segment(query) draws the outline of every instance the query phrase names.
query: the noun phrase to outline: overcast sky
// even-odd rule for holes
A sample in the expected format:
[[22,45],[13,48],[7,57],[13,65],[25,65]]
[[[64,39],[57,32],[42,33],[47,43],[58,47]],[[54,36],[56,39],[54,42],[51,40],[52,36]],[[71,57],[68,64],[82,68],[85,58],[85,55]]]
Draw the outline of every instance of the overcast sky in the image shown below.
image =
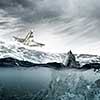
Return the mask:
[[35,33],[34,34],[37,41],[45,43],[47,45],[42,49],[44,50],[52,52],[66,52],[71,49],[75,53],[85,53],[100,54],[100,10],[99,12],[100,6],[100,0],[0,0],[0,37],[5,38],[10,38],[10,40],[13,35],[20,36],[24,36],[30,29],[34,29]]

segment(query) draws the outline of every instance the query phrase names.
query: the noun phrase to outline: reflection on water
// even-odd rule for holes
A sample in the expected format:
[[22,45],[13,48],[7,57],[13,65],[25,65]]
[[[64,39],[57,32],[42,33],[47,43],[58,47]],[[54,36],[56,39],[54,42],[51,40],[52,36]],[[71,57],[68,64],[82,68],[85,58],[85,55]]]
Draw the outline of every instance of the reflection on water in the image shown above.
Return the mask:
[[8,100],[8,98],[11,100],[13,99],[18,100],[100,100],[100,73],[94,72],[92,71],[94,70],[82,71],[72,69],[60,70],[56,70],[48,68],[9,68],[0,68],[0,98],[6,98],[3,100]]

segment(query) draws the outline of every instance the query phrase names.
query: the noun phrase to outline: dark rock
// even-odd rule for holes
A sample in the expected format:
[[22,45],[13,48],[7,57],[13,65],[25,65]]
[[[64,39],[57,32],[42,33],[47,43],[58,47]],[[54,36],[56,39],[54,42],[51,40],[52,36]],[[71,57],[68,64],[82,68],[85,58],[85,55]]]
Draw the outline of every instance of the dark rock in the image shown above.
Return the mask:
[[83,65],[80,69],[84,69],[87,70],[92,68],[91,64],[87,64]]
[[1,58],[0,61],[0,66],[3,67],[14,67],[18,66],[25,67],[30,67],[36,65],[36,64],[26,61],[22,61],[14,58],[8,57],[6,58]]
[[58,68],[65,68],[65,66],[61,63],[53,62],[51,63],[47,63],[48,66]]
[[0,66],[3,67],[8,67],[8,66],[12,67],[13,65],[13,67],[17,66],[17,64],[18,60],[10,57],[6,58],[1,58],[0,61]]
[[81,67],[81,69],[94,69],[94,71],[99,70],[100,68],[100,64],[98,63],[88,63],[90,64],[86,64]]
[[80,65],[78,61],[77,62],[74,54],[73,54],[71,50],[67,53],[67,55],[64,61],[64,65],[69,68],[76,68],[80,67]]
[[0,67],[36,67],[36,66],[40,67],[44,67],[58,69],[66,67],[61,63],[54,62],[42,64],[38,64],[26,61],[19,60],[14,58],[9,57],[7,58],[1,58],[0,61]]
[[18,64],[19,66],[24,67],[30,67],[38,65],[27,61],[19,61]]

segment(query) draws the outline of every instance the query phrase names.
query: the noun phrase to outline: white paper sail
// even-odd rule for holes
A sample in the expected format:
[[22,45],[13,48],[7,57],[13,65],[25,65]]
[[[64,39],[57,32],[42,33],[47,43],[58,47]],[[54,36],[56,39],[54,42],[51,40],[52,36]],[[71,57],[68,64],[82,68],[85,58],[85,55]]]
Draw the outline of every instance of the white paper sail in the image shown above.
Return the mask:
[[20,38],[14,37],[16,41],[17,40],[19,42],[24,44],[25,45],[31,46],[32,47],[36,47],[34,46],[40,47],[45,46],[45,44],[39,43],[34,40],[34,36],[32,31],[30,31],[26,36],[25,38]]

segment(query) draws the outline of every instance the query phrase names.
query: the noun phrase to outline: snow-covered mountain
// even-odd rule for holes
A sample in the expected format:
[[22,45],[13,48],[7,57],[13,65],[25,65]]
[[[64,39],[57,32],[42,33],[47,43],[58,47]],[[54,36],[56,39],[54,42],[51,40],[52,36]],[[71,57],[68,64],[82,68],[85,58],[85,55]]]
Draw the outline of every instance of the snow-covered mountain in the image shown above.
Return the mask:
[[79,61],[81,65],[87,64],[90,63],[100,63],[100,56],[96,55],[83,54],[79,54],[81,55],[76,55],[77,62],[78,61]]
[[27,47],[20,45],[13,44],[11,43],[9,44],[4,42],[0,42],[0,58],[4,58],[9,57],[15,58],[19,60],[29,61],[35,63],[40,63],[55,62],[62,62],[63,56],[63,54],[52,54],[54,53],[50,54],[52,53],[47,53],[39,51],[34,50],[32,49],[28,49]]
[[93,62],[100,63],[100,56],[94,55],[83,54],[77,55],[76,53],[74,58],[74,54],[73,56],[72,52],[64,53],[48,53],[40,51],[33,50],[21,45],[14,43],[8,43],[0,41],[0,58],[4,58],[9,57],[15,58],[19,60],[30,61],[28,62],[39,63],[45,63],[52,62],[65,63],[63,64],[68,63],[66,59],[67,59],[71,58],[69,59],[74,61],[71,62],[75,63],[73,62],[77,61],[82,65]]

